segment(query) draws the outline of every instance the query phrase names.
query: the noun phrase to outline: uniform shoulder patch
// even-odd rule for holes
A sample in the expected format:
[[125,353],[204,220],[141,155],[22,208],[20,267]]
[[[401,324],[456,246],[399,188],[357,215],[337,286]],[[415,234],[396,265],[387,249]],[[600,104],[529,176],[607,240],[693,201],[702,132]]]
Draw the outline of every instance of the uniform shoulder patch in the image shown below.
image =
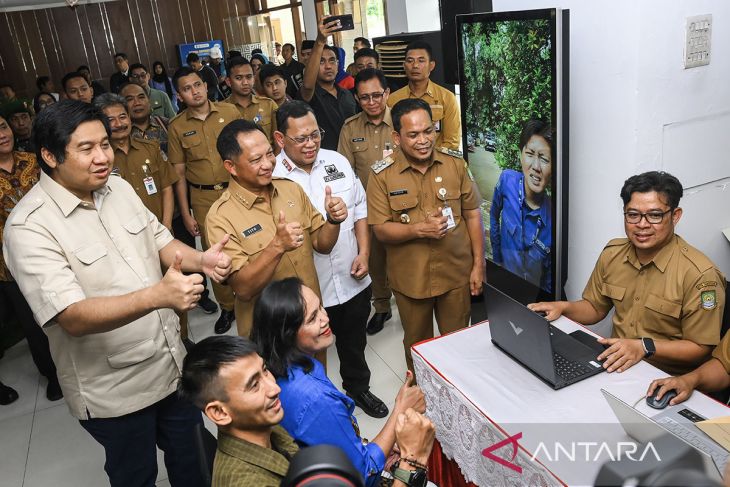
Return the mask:
[[629,238],[614,238],[608,242],[604,248],[619,246],[623,245],[629,242]]
[[716,308],[717,304],[717,296],[715,290],[708,290],[703,292],[702,290],[700,298],[702,308],[706,310],[712,310]]
[[436,149],[440,152],[455,158],[463,158],[463,153],[460,151],[451,149],[444,147],[439,147]]
[[385,158],[376,162],[375,164],[371,165],[371,168],[375,174],[382,172],[383,170],[391,165],[395,162],[391,156]]
[[359,118],[360,114],[359,113],[349,117],[345,120],[344,125],[347,125],[353,121]]
[[696,267],[699,272],[705,272],[715,267],[714,263],[704,254],[695,248],[689,245],[685,242],[680,242],[679,245],[680,250],[685,257]]
[[15,207],[12,212],[12,215],[8,222],[13,226],[18,225],[24,225],[28,217],[35,211],[43,205],[45,201],[41,198],[33,198],[28,201]]

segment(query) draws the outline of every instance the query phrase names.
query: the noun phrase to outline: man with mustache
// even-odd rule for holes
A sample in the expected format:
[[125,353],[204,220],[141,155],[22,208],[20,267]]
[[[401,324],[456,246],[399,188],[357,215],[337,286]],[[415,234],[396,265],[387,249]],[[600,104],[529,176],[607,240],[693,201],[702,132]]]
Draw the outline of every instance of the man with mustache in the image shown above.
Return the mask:
[[424,100],[430,105],[436,134],[436,146],[457,150],[460,148],[461,129],[460,115],[455,95],[444,87],[438,85],[430,80],[430,75],[436,65],[430,45],[424,41],[414,41],[407,46],[405,55],[404,68],[408,81],[407,85],[391,94],[388,104],[391,108],[399,101],[409,98],[416,98]]
[[311,106],[323,132],[321,147],[330,150],[336,150],[341,129],[346,119],[354,115],[356,111],[356,105],[355,100],[350,91],[342,88],[335,82],[338,69],[338,56],[335,48],[326,44],[327,36],[333,33],[339,27],[338,22],[327,23],[328,16],[323,16],[318,25],[318,34],[304,73],[303,83],[299,93],[300,98]]
[[677,178],[665,172],[652,171],[627,178],[621,191],[626,238],[610,240],[601,253],[580,300],[536,303],[528,305],[532,310],[546,312],[546,319],[552,321],[563,315],[579,323],[589,325],[599,322],[614,308],[612,337],[598,339],[607,349],[597,356],[609,372],[622,372],[644,359],[672,375],[687,373],[710,358],[713,347],[719,343],[722,317],[725,303],[725,278],[710,259],[674,233],[682,214],[679,202],[684,190]]
[[152,114],[151,102],[145,90],[137,84],[129,82],[123,85],[120,89],[120,95],[125,98],[127,106],[132,123],[132,128],[131,133],[132,137],[147,140],[155,140],[159,143],[162,150],[166,155],[168,150],[168,135],[169,119],[161,116]]
[[481,199],[459,152],[435,146],[436,135],[429,104],[422,99],[404,99],[392,107],[393,141],[397,147],[394,153],[372,165],[367,187],[368,219],[376,237],[385,245],[387,276],[397,304],[404,331],[404,343],[407,366],[412,371],[411,344],[433,337],[433,317],[435,313],[440,333],[444,334],[468,325],[470,318],[470,295],[480,296],[485,275],[484,242],[485,238],[480,206]]
[[94,106],[105,114],[111,129],[111,141],[114,152],[114,171],[131,184],[137,194],[146,206],[169,231],[172,227],[174,203],[173,184],[179,179],[157,142],[131,138],[132,123],[125,100],[122,96],[112,93],[105,93],[94,100]]

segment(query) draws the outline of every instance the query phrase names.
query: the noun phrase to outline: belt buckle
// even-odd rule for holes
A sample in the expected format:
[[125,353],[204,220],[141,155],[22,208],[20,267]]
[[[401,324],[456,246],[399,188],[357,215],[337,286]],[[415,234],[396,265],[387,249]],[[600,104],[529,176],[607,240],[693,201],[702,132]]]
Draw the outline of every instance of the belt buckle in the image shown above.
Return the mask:
[[223,187],[223,183],[218,183],[213,186],[214,191],[215,190],[220,190],[224,189]]

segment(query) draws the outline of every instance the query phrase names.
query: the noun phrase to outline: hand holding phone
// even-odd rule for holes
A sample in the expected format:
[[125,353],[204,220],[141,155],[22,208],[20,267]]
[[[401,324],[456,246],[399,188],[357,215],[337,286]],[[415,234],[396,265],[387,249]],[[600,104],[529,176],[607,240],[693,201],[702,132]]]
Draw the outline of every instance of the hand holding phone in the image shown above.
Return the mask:
[[[331,16],[325,19],[324,20],[324,25],[329,27],[328,29],[330,33],[343,31],[350,30],[354,30],[354,22],[352,14],[345,14],[341,15]],[[333,29],[331,28],[333,23],[337,23],[337,27]]]

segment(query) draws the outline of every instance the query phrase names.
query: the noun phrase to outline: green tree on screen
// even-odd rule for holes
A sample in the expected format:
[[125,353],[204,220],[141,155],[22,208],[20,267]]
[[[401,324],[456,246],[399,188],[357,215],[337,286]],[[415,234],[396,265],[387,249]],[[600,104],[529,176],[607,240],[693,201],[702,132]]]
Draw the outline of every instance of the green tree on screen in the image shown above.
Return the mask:
[[534,118],[551,121],[552,62],[551,55],[550,26],[546,20],[525,20],[467,24],[463,25],[464,71],[467,83],[462,89],[466,92],[466,124],[470,134],[481,134],[489,130],[495,131],[497,142],[495,159],[500,168],[520,170],[518,141],[524,121]]

